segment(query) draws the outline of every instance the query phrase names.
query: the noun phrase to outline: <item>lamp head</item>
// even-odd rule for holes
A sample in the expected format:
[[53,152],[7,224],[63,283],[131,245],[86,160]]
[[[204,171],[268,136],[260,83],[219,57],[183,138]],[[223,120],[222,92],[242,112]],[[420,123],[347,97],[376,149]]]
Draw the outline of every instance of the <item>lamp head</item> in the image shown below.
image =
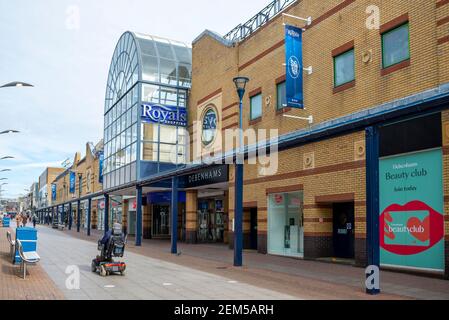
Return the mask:
[[0,87],[0,88],[15,87],[33,87],[33,85],[23,82],[20,82],[17,81],[13,82],[12,82],[4,85]]
[[0,132],[0,134],[8,134],[15,133],[19,133],[19,131],[15,130],[7,130]]
[[242,100],[245,92],[246,87],[247,83],[251,80],[247,77],[237,77],[233,79],[233,80],[235,84],[240,100]]

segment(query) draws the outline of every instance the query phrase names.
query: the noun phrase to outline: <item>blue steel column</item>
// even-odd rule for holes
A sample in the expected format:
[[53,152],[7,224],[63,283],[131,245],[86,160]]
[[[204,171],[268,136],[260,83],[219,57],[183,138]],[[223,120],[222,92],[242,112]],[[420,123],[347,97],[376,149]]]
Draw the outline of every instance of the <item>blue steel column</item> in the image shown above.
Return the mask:
[[110,195],[106,194],[104,196],[105,207],[104,212],[104,233],[106,234],[109,230],[109,196]]
[[62,220],[61,223],[64,227],[65,225],[65,204],[62,205],[61,220]]
[[77,232],[80,232],[81,218],[81,202],[79,199],[77,202]]
[[90,197],[88,200],[87,217],[87,235],[90,236],[91,234],[91,210],[92,200]]
[[73,217],[72,213],[73,215],[72,208],[72,204],[70,201],[69,206],[69,225],[68,227],[70,231],[72,228]]
[[239,267],[243,265],[243,259],[242,255],[243,249],[243,163],[238,162],[244,162],[244,157],[239,157],[239,155],[242,155],[244,151],[242,129],[243,131],[243,102],[244,90],[239,90],[238,92],[240,100],[239,107],[239,146],[236,158],[235,172],[235,176],[234,219],[234,266]]
[[[379,222],[379,144],[379,133],[377,127],[370,127],[366,129],[366,177],[367,217],[367,255],[368,265],[380,267],[380,246],[379,239],[380,235]],[[367,293],[373,295],[379,294],[380,290],[376,289],[370,290],[367,289]]]
[[171,235],[171,253],[173,254],[177,254],[178,252],[177,248],[178,228],[178,177],[174,176],[172,179],[171,205],[171,228],[172,226]]
[[143,227],[142,226],[143,222],[142,207],[142,188],[143,187],[139,186],[136,191],[137,191],[136,204],[137,204],[136,213],[136,232],[135,245],[137,246],[141,246],[142,244],[142,231]]

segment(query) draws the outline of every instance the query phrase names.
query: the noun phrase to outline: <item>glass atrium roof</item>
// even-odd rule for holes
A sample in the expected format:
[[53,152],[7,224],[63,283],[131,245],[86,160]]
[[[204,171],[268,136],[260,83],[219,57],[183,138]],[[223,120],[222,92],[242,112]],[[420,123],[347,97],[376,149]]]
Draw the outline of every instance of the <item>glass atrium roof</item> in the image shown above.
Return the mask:
[[191,70],[192,52],[190,46],[181,42],[148,35],[130,32],[126,32],[122,36],[119,41],[114,52],[109,73],[105,101],[105,113],[121,99],[138,81],[142,81],[157,85],[164,85],[181,88],[190,88],[191,84]]

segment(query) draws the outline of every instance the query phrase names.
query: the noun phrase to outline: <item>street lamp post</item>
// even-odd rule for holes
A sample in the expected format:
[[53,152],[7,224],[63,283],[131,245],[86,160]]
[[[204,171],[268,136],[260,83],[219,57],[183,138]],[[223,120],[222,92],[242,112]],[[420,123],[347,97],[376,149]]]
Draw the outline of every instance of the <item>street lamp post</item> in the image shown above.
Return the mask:
[[234,266],[238,267],[242,266],[243,236],[243,173],[244,155],[243,130],[243,98],[245,93],[246,85],[249,81],[249,78],[245,77],[237,77],[232,80],[234,81],[239,99],[239,143],[238,152],[236,153],[235,176],[235,181],[234,226]]

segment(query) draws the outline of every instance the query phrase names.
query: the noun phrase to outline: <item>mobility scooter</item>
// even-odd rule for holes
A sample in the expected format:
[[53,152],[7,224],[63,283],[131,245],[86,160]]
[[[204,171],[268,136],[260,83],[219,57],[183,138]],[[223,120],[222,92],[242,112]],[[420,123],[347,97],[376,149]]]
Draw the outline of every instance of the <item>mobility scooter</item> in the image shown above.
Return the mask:
[[92,260],[91,268],[92,272],[99,272],[102,277],[105,277],[112,274],[119,273],[123,276],[125,273],[126,267],[126,263],[122,262],[114,261],[113,257],[114,258],[123,258],[127,239],[128,238],[123,236],[122,229],[120,224],[114,224],[114,227],[112,231],[108,231],[102,239],[98,241],[98,250],[102,253]]

